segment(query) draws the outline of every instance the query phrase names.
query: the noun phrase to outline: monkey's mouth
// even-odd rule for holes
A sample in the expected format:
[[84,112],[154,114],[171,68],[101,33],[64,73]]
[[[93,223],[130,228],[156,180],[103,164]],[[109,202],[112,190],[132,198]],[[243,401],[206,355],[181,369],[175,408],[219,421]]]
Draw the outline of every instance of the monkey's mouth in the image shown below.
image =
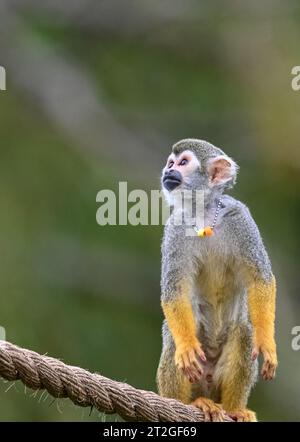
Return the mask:
[[170,175],[168,174],[164,176],[163,180],[163,184],[165,188],[169,191],[172,191],[178,187],[182,184],[182,178],[178,176],[174,175]]

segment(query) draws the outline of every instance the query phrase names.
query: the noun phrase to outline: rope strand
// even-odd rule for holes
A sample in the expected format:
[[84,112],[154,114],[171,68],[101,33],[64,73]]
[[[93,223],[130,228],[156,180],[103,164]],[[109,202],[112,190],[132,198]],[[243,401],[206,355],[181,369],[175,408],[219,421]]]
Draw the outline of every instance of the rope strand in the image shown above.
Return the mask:
[[[150,391],[139,390],[125,383],[115,381],[94,373],[85,370],[81,368],[67,365],[57,359],[41,355],[37,353],[17,346],[5,341],[0,341],[0,376],[9,381],[21,380],[25,385],[34,390],[44,389],[55,398],[68,398],[76,405],[83,407],[93,407],[106,414],[119,414],[125,421],[164,422],[201,422],[205,420],[202,411],[193,406],[184,404],[174,399],[164,398]],[[226,421],[232,421],[227,416]]]

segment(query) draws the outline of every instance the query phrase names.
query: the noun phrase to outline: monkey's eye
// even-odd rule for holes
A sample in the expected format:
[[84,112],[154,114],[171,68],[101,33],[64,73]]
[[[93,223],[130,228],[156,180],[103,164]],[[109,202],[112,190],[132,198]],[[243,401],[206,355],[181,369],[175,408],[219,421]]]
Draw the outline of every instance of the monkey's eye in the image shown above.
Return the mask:
[[180,166],[184,166],[188,164],[188,160],[186,159],[182,159],[180,163]]
[[168,163],[168,167],[169,169],[173,167],[174,165],[174,161],[172,160]]

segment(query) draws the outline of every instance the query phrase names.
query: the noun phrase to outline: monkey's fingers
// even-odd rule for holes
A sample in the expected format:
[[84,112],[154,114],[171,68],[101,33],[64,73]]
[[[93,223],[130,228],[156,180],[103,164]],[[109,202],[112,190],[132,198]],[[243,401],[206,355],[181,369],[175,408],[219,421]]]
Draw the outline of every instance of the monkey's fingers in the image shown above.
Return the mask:
[[200,361],[200,357],[206,360],[204,353],[201,348],[200,344],[196,345],[184,348],[182,352],[180,348],[176,350],[175,357],[175,362],[176,366],[188,379],[192,383],[196,383],[200,381],[203,374],[203,369]]
[[190,361],[188,352],[183,352],[185,353],[180,354],[176,361],[176,365],[179,370],[182,371],[185,376],[192,382],[197,381],[196,378],[197,377],[195,372],[192,368]]
[[192,349],[182,353],[178,355],[175,362],[177,367],[188,379],[192,383],[196,383],[200,381],[203,373],[203,370],[198,359],[197,358],[194,349]]
[[212,411],[211,414],[213,423],[214,422],[224,422],[225,420],[226,415],[224,411],[220,410],[222,411]]
[[190,367],[184,367],[184,364],[179,365],[179,363],[177,366],[178,368],[189,381],[189,382],[193,384],[198,383],[201,379],[201,375],[194,369]]
[[197,356],[198,356],[194,349],[191,349],[188,354],[189,358],[189,360],[190,368],[195,371],[201,376],[203,373],[203,369]]
[[196,375],[195,372],[189,368],[186,368],[183,372],[183,373],[188,379],[190,383],[194,384],[200,381],[200,377],[197,373]]
[[189,362],[188,354],[185,352],[179,355],[176,361],[176,364],[177,368],[183,371],[185,371],[189,366],[190,365]]
[[264,360],[261,372],[262,378],[265,380],[271,380],[275,377],[277,365],[277,361],[276,354],[271,353],[267,351],[263,351],[263,354]]
[[254,412],[248,409],[236,409],[238,410],[228,411],[227,413],[234,421],[239,422],[257,422],[256,415]]
[[225,413],[221,405],[215,403],[211,400],[207,398],[201,397],[197,399],[190,405],[193,405],[200,409],[203,413],[205,422],[220,422],[224,421],[225,417]]
[[188,362],[185,358],[184,366],[182,370],[183,373],[188,379],[191,383],[198,383],[201,379],[202,373],[203,373],[202,369],[199,365],[199,363],[196,359],[196,357],[192,354],[188,353],[187,356]]
[[194,367],[192,367],[188,369],[188,370],[190,374],[190,378],[189,378],[191,383],[199,383],[201,381],[202,373],[201,373]]
[[187,368],[184,372],[185,375],[188,379],[190,383],[195,384],[199,383],[201,380],[201,376],[195,371],[188,369]]
[[261,373],[263,380],[271,380],[275,377],[276,371],[276,364],[273,363],[269,361],[265,361],[262,368]]
[[196,347],[195,351],[199,358],[204,362],[208,361],[207,360],[204,352],[202,349],[202,348],[200,344]]

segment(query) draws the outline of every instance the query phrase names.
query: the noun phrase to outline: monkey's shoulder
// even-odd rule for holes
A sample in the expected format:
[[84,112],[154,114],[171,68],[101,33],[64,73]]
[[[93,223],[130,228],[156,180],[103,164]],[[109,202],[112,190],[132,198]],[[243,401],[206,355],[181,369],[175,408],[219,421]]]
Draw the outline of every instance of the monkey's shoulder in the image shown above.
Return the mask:
[[237,229],[246,232],[250,231],[254,234],[258,233],[258,229],[256,224],[251,214],[249,209],[246,204],[230,196],[226,195],[222,200],[222,208],[221,212],[220,223],[221,223],[230,230]]
[[223,207],[220,213],[221,215],[219,221],[219,231],[223,232],[223,236],[226,237],[227,241],[232,241],[242,247],[253,247],[261,245],[261,236],[257,225],[252,216],[248,207],[242,202],[230,196],[225,196],[223,201]]
[[249,209],[246,205],[246,204],[240,201],[229,195],[224,195],[222,198],[222,205],[223,217],[231,218],[238,217],[247,217],[251,216]]
[[229,244],[236,256],[244,255],[243,256],[245,260],[262,269],[264,269],[265,274],[271,276],[271,266],[259,229],[248,208],[245,204],[231,197],[226,197],[224,200],[224,209],[220,222],[220,240],[226,241],[226,244]]

